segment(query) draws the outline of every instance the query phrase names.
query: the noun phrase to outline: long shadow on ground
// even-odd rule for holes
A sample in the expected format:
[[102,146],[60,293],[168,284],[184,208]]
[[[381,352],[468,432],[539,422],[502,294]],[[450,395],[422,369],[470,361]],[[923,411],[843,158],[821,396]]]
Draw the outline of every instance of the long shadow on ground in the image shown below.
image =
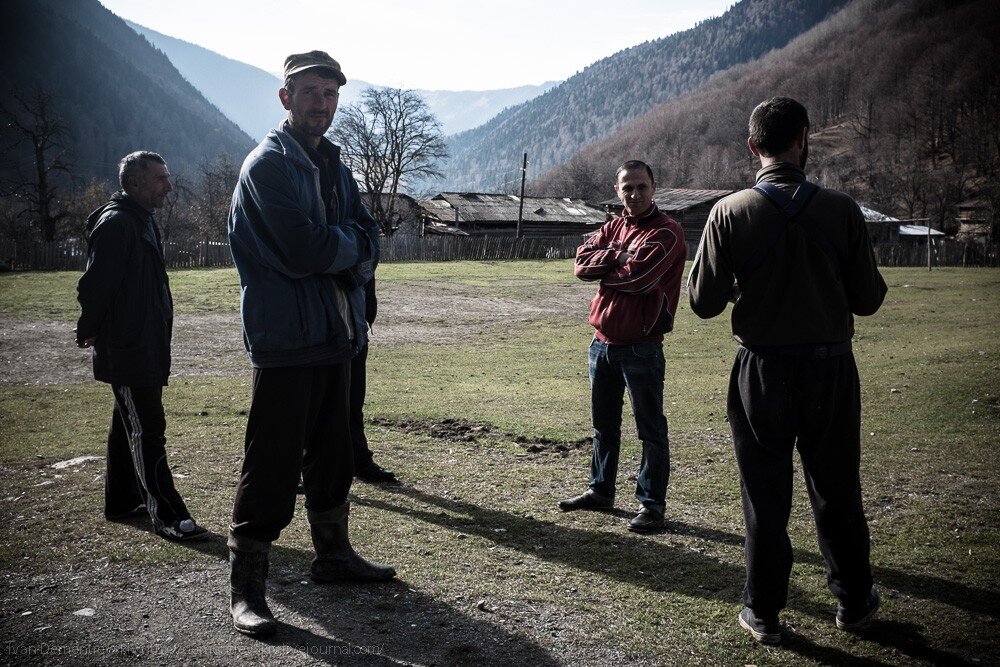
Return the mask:
[[[287,646],[306,654],[311,659],[332,664],[357,662],[368,665],[430,664],[439,665],[499,665],[522,664],[546,667],[562,664],[541,646],[523,636],[508,632],[492,623],[482,620],[415,590],[401,579],[375,584],[339,584],[302,586],[299,582],[307,578],[312,555],[310,551],[274,545],[271,552],[271,575],[268,580],[268,598],[279,621],[279,630],[273,638],[258,640],[262,646]],[[228,562],[228,551],[224,536],[213,534],[210,540],[188,544],[193,549]],[[319,625],[327,636],[289,623],[276,606],[283,607]],[[233,629],[235,640],[251,642],[256,640],[242,637]]]
[[[400,485],[394,491],[413,500],[445,511],[425,510],[379,500],[356,500],[358,504],[398,513],[426,522],[477,536],[532,556],[656,591],[668,591],[694,597],[737,603],[741,599],[744,570],[689,550],[638,537],[626,536],[610,540],[606,534],[572,528],[445,498]],[[891,568],[875,568],[877,583],[908,593],[979,613],[994,615],[997,609],[996,594],[935,577],[899,571]],[[928,660],[936,664],[971,664],[959,655],[929,647],[920,625],[898,623],[878,623],[863,635],[865,639],[893,648],[912,658]],[[872,664],[837,648],[818,645],[804,637],[789,632],[788,649],[822,663],[843,664]],[[743,545],[743,535],[672,521],[670,527],[675,532],[732,545]],[[831,609],[803,602],[804,597],[792,594],[790,607],[808,615],[832,622]],[[823,564],[820,554],[796,549],[795,561]]]

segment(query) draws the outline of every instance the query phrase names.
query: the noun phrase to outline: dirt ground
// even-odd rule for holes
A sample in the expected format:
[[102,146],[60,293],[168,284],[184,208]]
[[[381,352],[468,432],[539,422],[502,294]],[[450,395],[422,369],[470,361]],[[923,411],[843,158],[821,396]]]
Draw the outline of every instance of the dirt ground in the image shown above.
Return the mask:
[[[0,592],[3,664],[86,665],[170,664],[211,665],[247,664],[496,665],[618,664],[625,659],[618,650],[583,636],[567,613],[554,606],[471,599],[441,600],[409,587],[404,579],[373,586],[348,585],[318,586],[304,577],[311,554],[276,546],[267,594],[281,625],[275,639],[252,641],[233,631],[228,614],[228,567],[224,535],[213,534],[211,540],[188,547],[214,558],[192,558],[198,565],[140,566],[127,562],[84,563],[55,573],[4,572]],[[380,292],[380,311],[372,344],[386,346],[464,340],[485,335],[517,322],[584,312],[594,286],[557,286],[529,304],[501,298],[477,298],[427,284],[417,287],[386,284]],[[73,345],[73,322],[27,320],[0,315],[0,385],[42,385],[92,382],[89,353]],[[173,374],[178,376],[235,375],[250,373],[242,345],[238,313],[177,315],[173,347]],[[458,421],[436,424],[414,422],[381,425],[460,442],[473,440],[491,426]],[[529,453],[548,449],[561,456],[590,444],[582,442],[521,442]],[[87,474],[102,475],[102,459],[76,464]],[[26,474],[21,465],[0,469],[0,479]],[[137,520],[134,527],[149,531],[148,521]]]
[[[473,296],[455,292],[452,285],[426,283],[416,286],[383,283],[379,291],[379,313],[371,337],[373,346],[392,347],[414,343],[431,344],[471,340],[508,327],[511,323],[531,321],[554,315],[578,314],[582,320],[595,287],[586,284],[554,285],[529,303],[512,299]],[[90,352],[75,347],[73,329],[76,321],[24,320],[0,313],[0,385],[42,385],[92,382]],[[172,376],[212,376],[248,374],[250,367],[243,347],[239,312],[182,314],[176,315],[172,349]]]

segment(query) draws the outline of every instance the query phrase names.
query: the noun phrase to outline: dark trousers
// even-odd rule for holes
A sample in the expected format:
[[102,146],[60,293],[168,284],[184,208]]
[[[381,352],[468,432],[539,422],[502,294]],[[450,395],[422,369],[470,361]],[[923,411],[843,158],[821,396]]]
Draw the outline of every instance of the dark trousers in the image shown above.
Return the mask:
[[165,452],[165,417],[162,402],[162,386],[136,387],[112,385],[115,403],[107,440],[107,470],[105,488],[105,515],[109,517],[126,514],[141,505],[146,506],[155,528],[190,518],[187,508],[175,488]]
[[331,365],[257,369],[253,370],[253,393],[245,441],[245,456],[235,501],[231,529],[233,535],[271,543],[291,521],[294,510],[297,484],[301,473],[305,491],[307,509],[316,512],[328,511],[347,500],[353,477],[353,458],[349,434],[349,408],[350,362]]
[[353,451],[354,465],[359,468],[371,464],[373,460],[373,455],[369,447],[364,428],[364,415],[363,410],[366,392],[366,363],[368,355],[368,347],[367,343],[351,361],[350,399],[350,435]]
[[860,478],[860,389],[857,369],[852,353],[824,359],[756,353],[740,347],[731,374],[728,396],[728,412],[739,469],[746,530],[745,554],[747,576],[743,603],[760,615],[775,614],[786,605],[793,550],[786,530],[792,503],[793,449],[798,449],[817,528],[819,548],[826,563],[828,587],[846,607],[865,603],[872,584],[868,525],[863,511]]
[[665,498],[670,468],[668,426],[663,410],[665,361],[660,342],[647,342],[628,345],[608,345],[594,337],[589,350],[589,373],[592,391],[591,410],[594,436],[590,488],[601,496],[614,498],[620,453],[623,398],[627,389],[636,422],[637,434],[642,444],[642,457],[636,483],[636,499],[644,506],[662,514],[665,509]]

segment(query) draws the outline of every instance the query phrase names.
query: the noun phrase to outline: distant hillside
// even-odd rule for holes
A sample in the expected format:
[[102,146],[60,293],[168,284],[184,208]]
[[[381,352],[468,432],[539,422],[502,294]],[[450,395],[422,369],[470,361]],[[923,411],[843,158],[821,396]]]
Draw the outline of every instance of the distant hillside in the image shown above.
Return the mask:
[[808,173],[817,183],[845,190],[878,210],[901,218],[928,217],[937,229],[954,228],[959,203],[973,198],[981,203],[980,215],[996,217],[1000,209],[1000,81],[1000,15],[995,0],[859,0],[762,60],[723,71],[693,92],[663,104],[612,135],[583,149],[532,184],[534,192],[583,197],[610,197],[614,167],[626,157],[648,159],[663,187],[722,188],[747,187],[759,165],[746,150],[747,120],[754,106],[767,97],[788,94],[809,107],[812,125]]
[[539,96],[560,83],[555,80],[538,85],[528,85],[506,89],[469,91],[417,90],[435,115],[442,123],[444,134],[451,135],[480,126],[504,110]]
[[695,28],[621,51],[590,66],[538,98],[504,112],[483,126],[453,137],[449,147],[452,154],[443,188],[465,190],[506,188],[520,166],[522,150],[528,150],[532,173],[537,174],[563,161],[581,147],[608,134],[662,102],[694,89],[716,72],[759,57],[783,45],[845,4],[846,0],[741,0],[722,16],[701,22]]
[[171,37],[129,21],[124,22],[166,55],[182,76],[204,95],[217,108],[257,142],[286,115],[276,93],[283,83],[279,78],[268,72],[242,62],[230,59],[212,51],[188,42]]
[[[4,0],[0,5],[0,89],[6,106],[10,106],[9,91],[19,90],[29,97],[39,85],[55,97],[55,111],[64,118],[71,132],[74,173],[80,176],[116,180],[116,164],[122,155],[140,148],[162,152],[173,170],[193,168],[223,152],[242,157],[252,144],[251,139],[213,106],[179,74],[169,60],[96,0]],[[5,156],[5,166],[32,164],[31,152]]]
[[[166,54],[182,75],[224,113],[251,136],[260,139],[284,116],[277,98],[277,91],[283,83],[278,76],[244,63],[227,58],[205,48],[163,34],[132,22],[126,23]],[[418,90],[442,125],[445,134],[453,134],[482,124],[504,109],[539,95],[558,83],[550,82],[542,85],[487,91],[442,91]],[[352,78],[348,70],[348,83],[341,92],[340,106],[354,103],[366,87],[379,85]]]

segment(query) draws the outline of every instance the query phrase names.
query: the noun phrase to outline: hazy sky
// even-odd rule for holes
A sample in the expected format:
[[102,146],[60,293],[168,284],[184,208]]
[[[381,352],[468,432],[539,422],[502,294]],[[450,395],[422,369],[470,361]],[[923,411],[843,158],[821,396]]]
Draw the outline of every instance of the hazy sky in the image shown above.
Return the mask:
[[412,88],[459,90],[498,89],[567,78],[591,63],[627,47],[692,27],[700,20],[722,14],[736,0],[628,0],[618,3],[607,0],[401,0],[169,0],[101,0],[102,4],[121,17],[272,72],[279,72],[288,53],[319,49],[327,51],[342,64],[346,76],[378,84]]

